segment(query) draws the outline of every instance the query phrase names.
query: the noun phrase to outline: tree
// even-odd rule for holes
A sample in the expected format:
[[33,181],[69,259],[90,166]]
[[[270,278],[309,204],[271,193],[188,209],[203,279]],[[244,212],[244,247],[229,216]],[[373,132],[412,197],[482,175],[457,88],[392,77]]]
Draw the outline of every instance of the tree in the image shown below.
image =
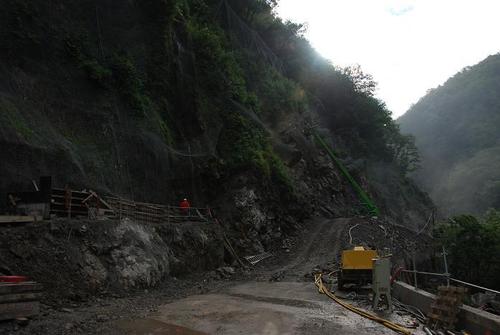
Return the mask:
[[352,80],[354,87],[354,89],[358,92],[366,94],[370,96],[373,96],[375,92],[378,83],[374,80],[373,76],[364,72],[359,64],[356,64],[342,69],[341,72]]
[[500,275],[500,211],[490,210],[483,218],[479,220],[475,217],[470,215],[462,215],[453,217],[445,223],[441,224],[436,228],[435,235],[438,241],[447,248],[450,271],[454,277],[463,280],[495,289],[500,289],[500,283],[498,279]]
[[263,13],[269,13],[273,8],[277,6],[278,0],[228,0],[229,5],[234,9],[236,13],[248,23],[252,23],[257,15]]
[[393,156],[395,160],[400,168],[402,173],[405,174],[414,171],[419,168],[420,156],[417,148],[415,144],[415,138],[411,135],[402,135],[398,132],[393,135],[393,141],[391,144],[393,151]]

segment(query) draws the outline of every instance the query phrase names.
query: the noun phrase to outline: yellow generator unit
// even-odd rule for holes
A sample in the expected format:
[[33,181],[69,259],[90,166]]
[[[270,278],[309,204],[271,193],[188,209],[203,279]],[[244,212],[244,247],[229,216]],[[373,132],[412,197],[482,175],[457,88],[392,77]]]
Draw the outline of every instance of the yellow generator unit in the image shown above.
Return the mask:
[[368,250],[361,246],[357,246],[352,250],[344,250],[342,253],[340,271],[338,277],[338,286],[339,290],[342,290],[345,284],[354,284],[359,286],[363,286],[372,281],[373,259],[378,257],[377,251],[373,250]]

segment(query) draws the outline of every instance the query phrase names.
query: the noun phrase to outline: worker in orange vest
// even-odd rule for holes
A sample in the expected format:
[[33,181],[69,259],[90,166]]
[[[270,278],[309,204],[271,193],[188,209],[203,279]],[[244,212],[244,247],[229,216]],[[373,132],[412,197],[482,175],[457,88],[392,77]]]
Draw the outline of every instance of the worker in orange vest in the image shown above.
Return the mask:
[[187,215],[189,214],[189,210],[191,206],[187,198],[184,198],[180,203],[180,205],[179,206],[182,214]]

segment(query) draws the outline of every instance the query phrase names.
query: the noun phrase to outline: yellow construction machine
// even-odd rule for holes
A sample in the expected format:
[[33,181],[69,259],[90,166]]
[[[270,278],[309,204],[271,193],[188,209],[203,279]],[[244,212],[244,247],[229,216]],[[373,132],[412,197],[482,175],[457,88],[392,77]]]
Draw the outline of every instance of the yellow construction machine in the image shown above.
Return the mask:
[[345,284],[354,284],[359,287],[360,287],[372,282],[373,260],[379,256],[376,250],[370,250],[360,246],[356,246],[351,250],[346,250],[342,251],[341,260],[341,266],[338,275],[338,289],[342,290]]

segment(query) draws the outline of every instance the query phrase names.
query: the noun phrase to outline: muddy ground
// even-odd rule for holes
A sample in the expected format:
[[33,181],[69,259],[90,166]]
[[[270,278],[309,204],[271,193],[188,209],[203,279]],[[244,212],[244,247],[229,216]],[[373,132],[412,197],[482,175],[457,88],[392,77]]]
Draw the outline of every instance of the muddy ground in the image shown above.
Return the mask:
[[[349,246],[351,241],[355,244],[373,245],[379,248],[397,246],[394,250],[395,259],[399,258],[416,243],[414,233],[404,228],[391,226],[380,221],[360,218],[340,219],[327,219],[318,217],[310,221],[306,227],[296,236],[283,242],[281,246],[272,250],[273,257],[262,261],[254,266],[246,268],[236,268],[233,274],[230,268],[207,271],[194,267],[196,273],[164,276],[153,288],[132,287],[128,290],[114,291],[96,291],[92,294],[78,295],[77,300],[63,293],[68,289],[63,285],[55,288],[53,284],[42,302],[41,314],[32,320],[28,325],[22,326],[14,322],[4,322],[0,324],[0,334],[117,334],[121,333],[116,327],[116,323],[120,321],[143,319],[166,304],[186,297],[201,294],[223,292],[236,285],[245,283],[286,281],[287,282],[311,282],[311,290],[315,289],[313,283],[313,272],[334,269],[337,265],[339,251]],[[429,241],[427,237],[419,236],[417,245],[424,251]],[[61,300],[56,295],[57,289],[61,291]]]

